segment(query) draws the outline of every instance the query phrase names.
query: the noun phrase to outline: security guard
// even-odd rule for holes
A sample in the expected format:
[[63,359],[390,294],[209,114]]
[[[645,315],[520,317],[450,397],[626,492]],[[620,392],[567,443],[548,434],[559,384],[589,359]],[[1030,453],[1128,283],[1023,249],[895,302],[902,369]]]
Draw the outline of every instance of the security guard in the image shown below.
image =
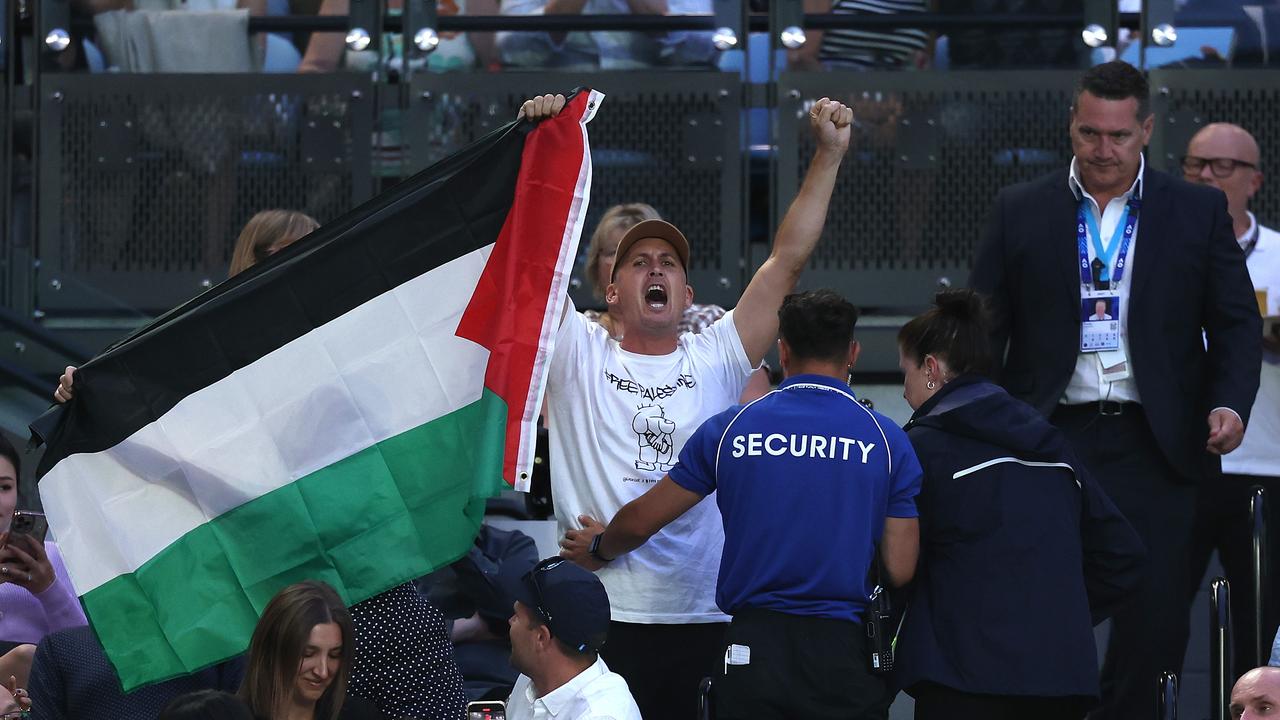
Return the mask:
[[910,581],[918,556],[919,532],[915,502],[923,473],[904,433],[891,421],[859,404],[845,382],[860,350],[853,338],[857,309],[832,291],[817,291],[787,296],[780,309],[779,357],[787,378],[775,391],[747,405],[734,407],[707,420],[686,444],[675,467],[647,493],[623,507],[606,528],[591,518],[582,518],[585,528],[566,535],[563,554],[593,570],[637,546],[716,490],[726,539],[717,584],[717,604],[734,619],[728,632],[723,666],[715,681],[717,718],[886,718],[889,700],[882,680],[870,671],[863,621],[870,593],[868,577],[878,543],[889,585]]

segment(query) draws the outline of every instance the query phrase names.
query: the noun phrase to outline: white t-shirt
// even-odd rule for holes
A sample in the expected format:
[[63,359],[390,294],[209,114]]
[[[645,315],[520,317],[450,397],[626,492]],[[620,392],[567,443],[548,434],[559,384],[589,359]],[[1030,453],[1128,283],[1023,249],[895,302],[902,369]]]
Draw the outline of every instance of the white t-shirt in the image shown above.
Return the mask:
[[[674,353],[658,356],[627,353],[599,325],[570,310],[563,315],[548,377],[547,396],[552,492],[560,532],[581,526],[576,517],[585,514],[607,523],[621,507],[650,489],[676,462],[683,445],[703,420],[736,404],[753,370],[738,335],[731,311],[700,334],[683,334]],[[613,621],[673,624],[728,621],[715,604],[714,596],[723,541],[721,517],[714,498],[707,498],[653,536],[645,545],[614,560],[598,573],[609,594]]]
[[554,691],[539,698],[529,677],[522,674],[518,677],[507,703],[505,717],[512,720],[641,720],[641,715],[624,679],[610,670],[600,657],[594,664]]
[[[1280,476],[1280,356],[1264,351],[1259,388],[1242,444],[1236,450],[1223,456],[1222,464],[1225,473],[1264,476]],[[1256,290],[1267,289],[1267,315],[1280,315],[1280,232],[1264,227],[1258,227],[1258,238],[1253,251],[1246,260],[1249,273]],[[1252,233],[1252,229],[1243,237],[1248,238]]]

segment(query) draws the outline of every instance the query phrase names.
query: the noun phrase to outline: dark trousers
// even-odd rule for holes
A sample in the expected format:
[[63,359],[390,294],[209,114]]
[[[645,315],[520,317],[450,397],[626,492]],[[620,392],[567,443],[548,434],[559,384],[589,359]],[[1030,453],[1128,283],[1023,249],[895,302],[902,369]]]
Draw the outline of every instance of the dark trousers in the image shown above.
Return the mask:
[[927,683],[911,688],[911,693],[915,698],[915,720],[1020,720],[1034,718],[1038,720],[1082,720],[1090,701],[1080,698],[982,695],[963,692],[937,684]]
[[[1224,474],[1221,480],[1201,485],[1192,539],[1192,549],[1189,564],[1192,572],[1191,583],[1186,589],[1192,598],[1202,589],[1201,581],[1213,550],[1217,548],[1226,579],[1230,582],[1231,616],[1233,628],[1233,680],[1258,665],[1266,665],[1280,620],[1280,556],[1280,530],[1275,524],[1280,518],[1276,507],[1280,500],[1280,478]],[[1248,513],[1250,488],[1261,485],[1266,492],[1264,507],[1267,511],[1269,542],[1264,554],[1267,559],[1269,586],[1264,594],[1263,626],[1260,631],[1255,624],[1251,521]],[[1259,663],[1255,655],[1257,637],[1263,638],[1263,655]]]
[[[883,678],[870,672],[863,625],[846,621],[754,610],[736,614],[727,634],[713,681],[716,720],[769,720],[773,719],[834,720],[885,720],[890,701]],[[730,644],[749,647],[749,664],[725,664],[725,653]]]
[[675,624],[644,624],[611,622],[608,638],[600,653],[611,670],[625,679],[643,717],[677,720],[695,720],[697,715],[698,693],[701,680],[711,676],[722,660],[727,623]]
[[1188,563],[1196,499],[1196,486],[1177,474],[1158,447],[1140,405],[1126,404],[1121,415],[1099,415],[1096,405],[1060,406],[1051,419],[1067,436],[1077,454],[1140,536],[1149,551],[1142,579],[1129,601],[1114,614],[1101,681],[1102,705],[1090,716],[1096,720],[1125,720],[1154,717],[1157,710],[1157,686],[1161,672],[1180,673],[1189,631],[1190,598],[1185,589],[1194,582]]

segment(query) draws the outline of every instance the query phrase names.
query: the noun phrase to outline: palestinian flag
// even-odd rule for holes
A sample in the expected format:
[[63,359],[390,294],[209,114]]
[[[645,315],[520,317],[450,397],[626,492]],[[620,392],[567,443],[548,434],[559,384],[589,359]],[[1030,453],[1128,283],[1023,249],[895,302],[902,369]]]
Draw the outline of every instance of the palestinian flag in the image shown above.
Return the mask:
[[38,470],[40,494],[78,595],[126,689],[194,671],[244,651],[260,612],[277,590],[307,577],[329,582],[351,605],[450,562],[468,551],[483,516],[485,498],[528,477],[545,374],[587,205],[591,171],[586,125],[604,96],[582,90],[558,117],[536,126],[514,122],[145,327],[77,370],[75,400],[37,421],[32,430],[49,445]]

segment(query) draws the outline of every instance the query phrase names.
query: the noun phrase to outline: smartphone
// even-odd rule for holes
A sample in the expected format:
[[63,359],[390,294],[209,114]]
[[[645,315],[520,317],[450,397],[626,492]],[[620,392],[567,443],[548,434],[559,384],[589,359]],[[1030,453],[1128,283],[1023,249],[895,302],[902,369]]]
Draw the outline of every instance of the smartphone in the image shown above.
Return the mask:
[[468,720],[505,720],[505,702],[501,701],[474,701],[467,704],[467,716]]
[[10,536],[22,534],[29,536],[38,543],[43,543],[47,534],[48,526],[46,517],[43,513],[19,510],[14,512],[10,528]]

